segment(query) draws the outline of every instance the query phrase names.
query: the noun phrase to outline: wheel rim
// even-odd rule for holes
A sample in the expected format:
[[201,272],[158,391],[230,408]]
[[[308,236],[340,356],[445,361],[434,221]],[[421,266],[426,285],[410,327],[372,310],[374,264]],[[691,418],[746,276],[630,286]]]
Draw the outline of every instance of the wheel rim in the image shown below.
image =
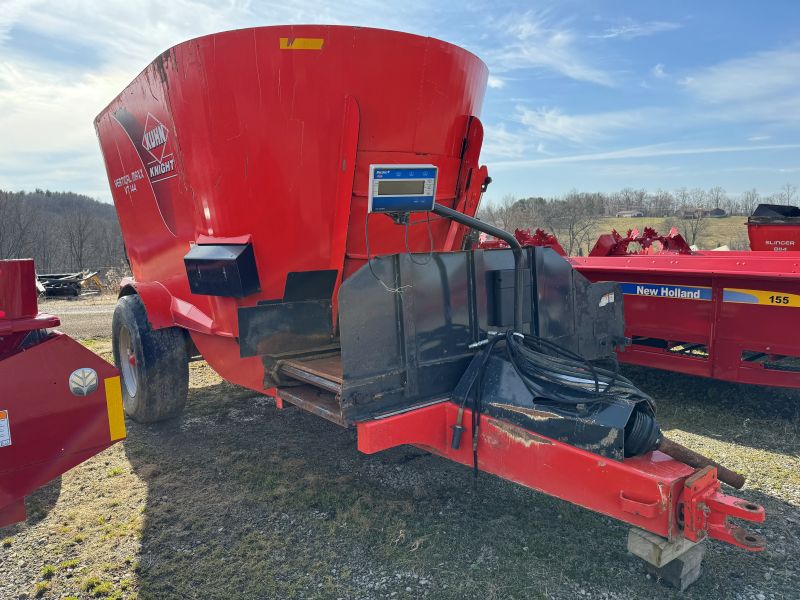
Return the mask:
[[120,330],[118,345],[120,365],[120,370],[122,375],[122,379],[129,397],[134,398],[138,390],[138,378],[136,361],[130,331],[123,326]]

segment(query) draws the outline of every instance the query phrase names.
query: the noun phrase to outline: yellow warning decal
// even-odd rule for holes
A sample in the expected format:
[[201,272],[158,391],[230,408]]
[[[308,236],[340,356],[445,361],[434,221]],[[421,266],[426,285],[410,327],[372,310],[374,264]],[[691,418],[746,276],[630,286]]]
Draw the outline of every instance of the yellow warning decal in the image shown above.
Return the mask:
[[280,49],[285,50],[321,50],[325,40],[321,38],[290,38],[282,37],[280,40]]
[[723,292],[723,302],[754,304],[787,307],[800,307],[800,295],[781,292],[747,289],[725,288]]
[[110,435],[111,441],[119,440],[126,437],[126,431],[120,381],[120,376],[116,376],[104,379]]

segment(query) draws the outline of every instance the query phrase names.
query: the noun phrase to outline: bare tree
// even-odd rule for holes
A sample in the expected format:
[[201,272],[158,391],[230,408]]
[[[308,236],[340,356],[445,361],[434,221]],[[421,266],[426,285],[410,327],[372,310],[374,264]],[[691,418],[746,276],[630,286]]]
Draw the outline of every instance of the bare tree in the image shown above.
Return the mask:
[[797,190],[797,186],[790,183],[785,183],[777,194],[779,201],[787,205],[791,204],[794,200],[796,195]]
[[691,195],[689,191],[686,187],[681,187],[675,191],[674,195],[677,205],[677,210],[683,210],[690,204],[691,200]]
[[36,216],[33,210],[23,200],[19,195],[3,192],[0,196],[0,258],[25,258],[34,246],[33,231]]
[[79,206],[75,205],[69,211],[64,222],[64,233],[72,263],[78,270],[83,270],[86,264],[86,259],[94,224],[94,221],[90,215]]
[[715,186],[708,191],[706,195],[707,200],[709,207],[720,208],[727,199],[727,193],[723,188],[719,186]]
[[761,198],[757,190],[753,188],[742,193],[740,199],[740,204],[741,210],[744,214],[749,215],[753,212],[756,207],[760,202]]
[[479,213],[479,218],[495,226],[513,233],[514,229],[529,227],[534,220],[534,213],[526,200],[518,200],[514,195],[506,195],[496,204],[488,203],[484,205]]
[[670,214],[674,211],[675,203],[675,198],[667,191],[659,189],[649,197],[650,203],[649,214],[653,216],[666,216]]
[[540,216],[542,224],[557,236],[564,249],[571,255],[581,250],[591,242],[591,238],[597,228],[599,217],[596,198],[586,198],[587,195],[572,191],[563,199],[550,201],[543,208]]
[[692,211],[682,211],[676,216],[665,220],[660,227],[665,231],[669,230],[672,227],[676,227],[679,232],[690,245],[699,245],[699,240],[702,235],[708,228],[709,224],[709,220],[700,209]]

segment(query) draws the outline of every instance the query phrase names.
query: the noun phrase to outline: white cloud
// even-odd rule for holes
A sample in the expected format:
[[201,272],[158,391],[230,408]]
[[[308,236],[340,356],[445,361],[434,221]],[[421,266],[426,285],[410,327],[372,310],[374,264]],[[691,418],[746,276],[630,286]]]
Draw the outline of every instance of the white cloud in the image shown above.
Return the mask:
[[652,75],[657,78],[665,78],[667,75],[665,71],[664,65],[661,63],[657,63],[651,70]]
[[793,47],[784,49],[756,53],[749,56],[727,61],[700,70],[686,77],[679,82],[694,101],[709,108],[710,118],[737,123],[774,123],[795,127],[800,123],[800,79],[797,75],[800,68],[800,48]]
[[681,28],[683,25],[679,23],[666,21],[659,21],[637,22],[631,19],[627,19],[621,24],[611,28],[606,29],[603,33],[590,36],[594,38],[611,39],[630,39],[652,35]]
[[797,74],[800,67],[800,50],[793,48],[788,49],[756,53],[748,57],[731,60],[701,70],[680,81],[689,92],[702,101],[713,104],[738,103],[789,95],[796,96],[800,93],[800,79]]
[[504,88],[506,83],[504,79],[495,76],[489,75],[487,83],[488,87],[494,89],[500,89]]
[[543,107],[536,109],[530,109],[520,106],[517,110],[517,116],[519,120],[527,129],[530,135],[536,137],[578,143],[589,143],[604,137],[612,131],[630,128],[642,123],[645,115],[639,111],[626,111],[571,115],[563,113],[560,109]]
[[575,80],[584,81],[610,86],[614,83],[611,75],[599,67],[593,66],[578,47],[578,37],[565,26],[552,23],[547,16],[530,11],[522,15],[510,15],[490,22],[490,26],[507,41],[496,48],[490,48],[484,53],[492,70],[502,72],[531,68],[554,72]]
[[643,146],[611,151],[524,160],[498,161],[491,164],[492,168],[543,167],[550,165],[572,163],[659,157],[712,154],[780,150],[793,150],[800,149],[800,144],[782,144],[755,146],[723,146],[701,147],[685,147],[663,144],[661,145]]
[[761,141],[765,141],[769,139],[773,136],[767,135],[759,135],[757,136],[753,136],[748,138],[748,141],[756,142]]
[[492,160],[496,160],[515,159],[528,154],[531,148],[529,144],[528,136],[515,132],[509,131],[505,124],[501,123],[497,125],[486,125],[483,145],[481,155],[483,161]]

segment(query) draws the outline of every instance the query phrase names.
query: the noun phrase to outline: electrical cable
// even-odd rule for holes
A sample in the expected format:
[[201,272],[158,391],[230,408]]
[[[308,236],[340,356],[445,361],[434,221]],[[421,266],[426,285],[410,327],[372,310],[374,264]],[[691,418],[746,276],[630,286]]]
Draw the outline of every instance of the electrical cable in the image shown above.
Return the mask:
[[[430,243],[429,248],[428,256],[426,260],[420,261],[415,260],[409,246],[409,228],[412,223],[410,223],[410,219],[405,224],[405,247],[411,261],[415,264],[421,266],[429,264],[433,258],[434,246],[434,242],[431,224],[430,212],[426,211],[426,217],[427,229]],[[419,223],[418,220],[414,225]]]
[[618,363],[614,360],[615,370],[602,368],[561,346],[533,335],[521,335],[510,331],[505,334],[507,356],[518,375],[534,397],[546,398],[552,401],[568,405],[589,404],[599,401],[606,401],[611,396],[618,399],[634,402],[645,401],[650,408],[654,409],[654,400],[637,387],[628,379],[619,374]]
[[[534,398],[545,399],[571,408],[615,399],[639,404],[644,401],[649,415],[636,410],[632,421],[638,428],[639,435],[629,434],[631,445],[643,445],[650,449],[650,441],[660,434],[654,420],[655,406],[653,399],[620,374],[618,362],[613,358],[614,369],[610,370],[596,366],[579,355],[557,344],[534,335],[521,334],[510,329],[503,333],[499,333],[489,341],[485,347],[475,380],[476,388],[472,397],[471,414],[473,462],[473,482],[477,487],[479,426],[483,408],[483,378],[491,355],[499,341],[504,341],[507,356],[515,371]],[[467,401],[473,386],[472,382],[465,393],[463,404]],[[626,440],[626,455],[635,455],[636,451],[630,452]]]
[[388,286],[375,272],[372,263],[372,257],[369,242],[369,218],[372,213],[367,212],[365,219],[365,245],[367,257],[367,263],[370,271],[374,279],[379,282],[382,287],[388,292],[398,294],[402,293],[404,289],[412,287],[411,285],[405,285],[394,288]]

